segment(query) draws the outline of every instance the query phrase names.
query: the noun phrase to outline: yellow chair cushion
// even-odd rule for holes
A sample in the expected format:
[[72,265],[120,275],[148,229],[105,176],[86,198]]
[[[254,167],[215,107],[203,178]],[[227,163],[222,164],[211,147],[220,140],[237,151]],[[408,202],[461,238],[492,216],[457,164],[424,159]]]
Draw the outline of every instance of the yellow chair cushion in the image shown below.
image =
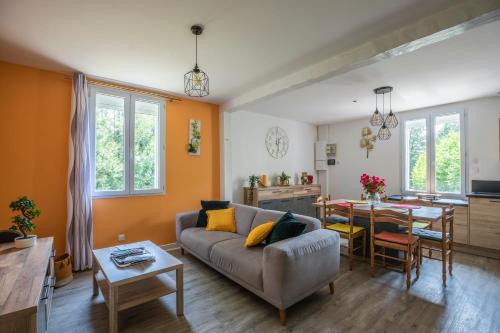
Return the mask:
[[265,223],[260,225],[253,229],[251,231],[247,237],[245,243],[245,247],[249,247],[257,245],[263,242],[266,238],[271,232],[274,226],[275,222],[273,221],[269,221]]
[[[336,224],[327,225],[326,228],[332,230],[343,233],[347,233],[347,235],[350,231],[350,226],[349,224],[339,223],[334,223]],[[359,226],[353,226],[353,233],[356,233],[360,231],[364,230],[364,228]]]
[[211,210],[206,211],[207,217],[208,217],[206,229],[204,230],[211,231],[217,231],[236,232],[235,213],[235,208],[227,208],[229,209]]
[[413,222],[412,226],[413,228],[426,229],[428,226],[429,228],[430,223],[428,222]]

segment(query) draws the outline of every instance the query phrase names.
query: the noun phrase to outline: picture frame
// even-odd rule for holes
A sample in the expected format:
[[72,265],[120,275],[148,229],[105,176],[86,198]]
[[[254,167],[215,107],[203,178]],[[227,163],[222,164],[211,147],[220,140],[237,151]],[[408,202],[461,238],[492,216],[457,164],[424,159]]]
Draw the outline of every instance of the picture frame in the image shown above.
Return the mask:
[[189,121],[189,141],[187,147],[188,154],[192,156],[199,156],[201,153],[201,120],[191,119]]

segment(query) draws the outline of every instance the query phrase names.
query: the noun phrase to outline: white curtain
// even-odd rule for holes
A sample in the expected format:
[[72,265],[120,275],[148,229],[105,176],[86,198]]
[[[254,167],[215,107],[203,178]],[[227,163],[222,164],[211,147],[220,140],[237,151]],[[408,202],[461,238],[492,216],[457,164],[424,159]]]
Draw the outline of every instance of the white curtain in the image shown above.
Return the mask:
[[86,76],[82,73],[75,73],[73,77],[73,83],[70,128],[70,154],[68,180],[67,203],[68,216],[67,217],[66,244],[67,252],[73,257],[73,270],[78,271],[92,268],[92,259],[93,237],[92,214],[90,148],[90,142],[89,97]]

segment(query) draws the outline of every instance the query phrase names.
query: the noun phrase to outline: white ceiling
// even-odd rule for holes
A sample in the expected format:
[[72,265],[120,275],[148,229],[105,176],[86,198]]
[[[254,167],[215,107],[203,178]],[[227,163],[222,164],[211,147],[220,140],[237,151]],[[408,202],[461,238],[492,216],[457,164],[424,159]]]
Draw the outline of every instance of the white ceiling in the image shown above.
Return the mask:
[[386,60],[354,70],[336,77],[276,96],[249,106],[245,110],[317,124],[336,122],[367,116],[374,112],[375,102],[374,88],[387,85],[394,86],[392,102],[394,111],[404,111],[487,96],[498,95],[500,91],[500,20],[468,31],[463,34],[433,45],[427,46],[411,53]]
[[[196,22],[206,25],[205,33],[199,38],[199,64],[210,76],[211,96],[206,100],[219,103],[226,101],[250,89],[316,62],[340,51],[357,45],[457,2],[452,0],[372,0],[368,1],[336,0],[239,0],[151,0],[147,1],[127,0],[0,0],[0,60],[60,71],[77,70],[91,75],[183,94],[183,76],[194,64],[194,38],[188,28]],[[326,120],[326,115],[315,102],[310,102],[316,115],[313,122]],[[339,91],[340,80],[320,85],[330,96],[332,90]],[[367,79],[355,76],[348,80],[353,88],[360,93],[364,90],[354,84]],[[304,119],[298,106],[290,112],[293,117]],[[384,83],[385,69],[378,81]],[[330,107],[334,101],[325,100]],[[279,113],[286,115],[282,107]]]

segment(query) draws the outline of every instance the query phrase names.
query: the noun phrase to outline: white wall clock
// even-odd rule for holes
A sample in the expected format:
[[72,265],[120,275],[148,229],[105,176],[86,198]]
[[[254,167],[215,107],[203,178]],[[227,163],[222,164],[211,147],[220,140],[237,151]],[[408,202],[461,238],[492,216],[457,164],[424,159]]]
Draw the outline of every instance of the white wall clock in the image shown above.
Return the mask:
[[289,146],[289,139],[285,131],[281,127],[276,126],[269,129],[266,136],[266,146],[269,154],[274,158],[279,159],[284,157],[287,153]]

